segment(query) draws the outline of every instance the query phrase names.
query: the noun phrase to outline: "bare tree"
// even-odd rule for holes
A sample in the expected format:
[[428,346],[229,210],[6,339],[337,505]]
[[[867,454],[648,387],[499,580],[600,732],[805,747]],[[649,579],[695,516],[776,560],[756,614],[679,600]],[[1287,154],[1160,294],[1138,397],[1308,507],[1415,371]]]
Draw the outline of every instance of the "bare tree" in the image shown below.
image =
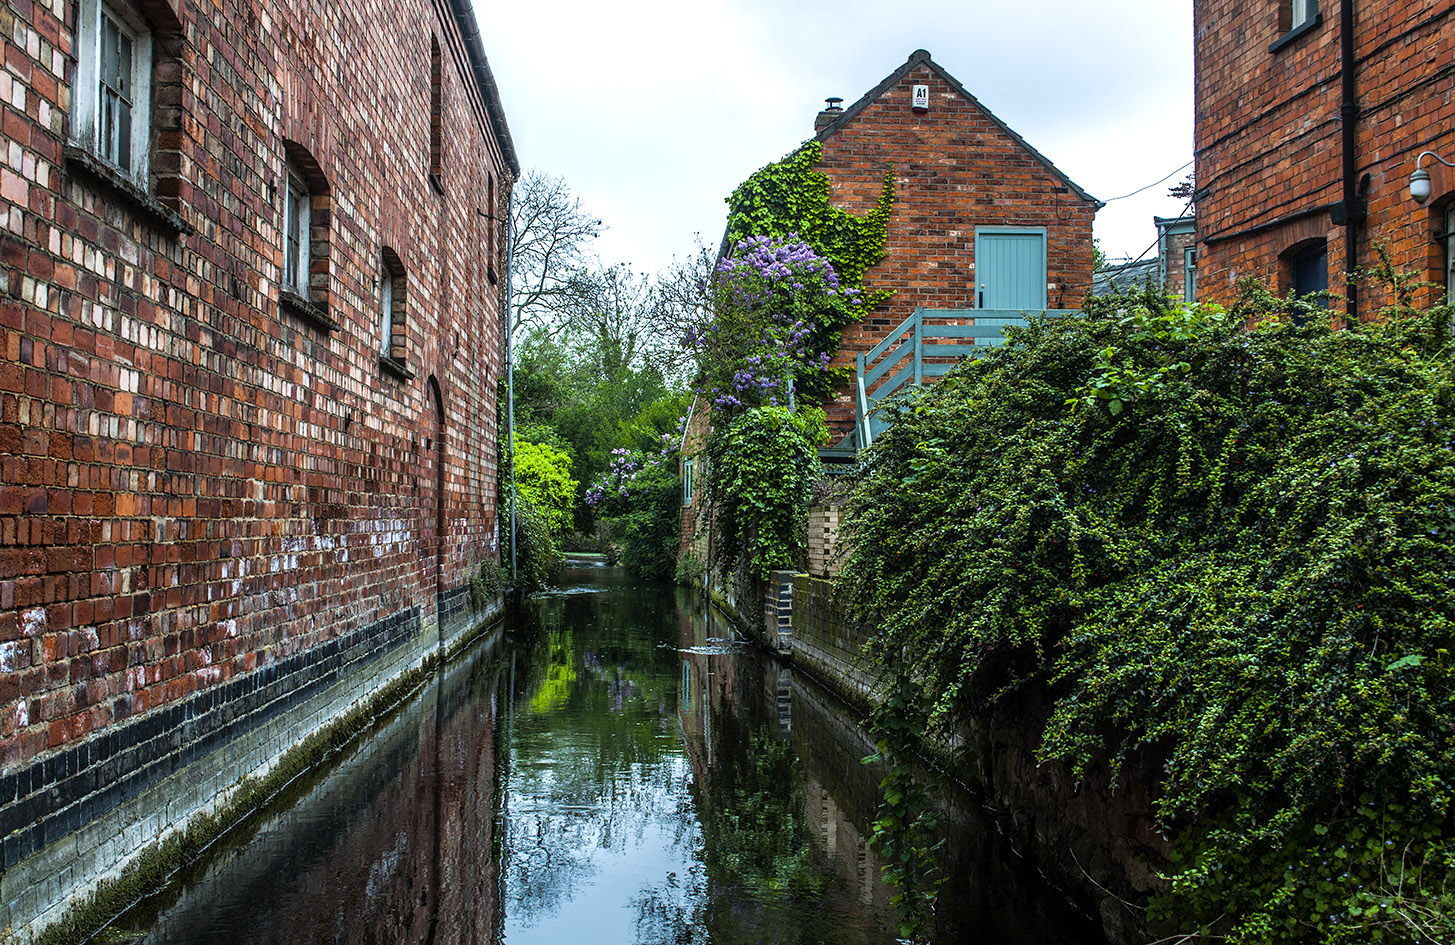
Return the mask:
[[526,329],[551,338],[565,329],[595,294],[597,279],[589,267],[588,249],[605,228],[602,221],[589,215],[563,179],[533,168],[513,187],[511,217],[514,238],[510,269],[512,285],[511,330],[517,336]]
[[691,331],[702,331],[711,316],[711,298],[709,289],[717,256],[699,240],[692,254],[682,259],[674,258],[671,264],[656,277],[647,317],[653,336],[658,340],[658,361],[665,376],[689,382],[697,369],[694,359],[695,350],[684,342]]

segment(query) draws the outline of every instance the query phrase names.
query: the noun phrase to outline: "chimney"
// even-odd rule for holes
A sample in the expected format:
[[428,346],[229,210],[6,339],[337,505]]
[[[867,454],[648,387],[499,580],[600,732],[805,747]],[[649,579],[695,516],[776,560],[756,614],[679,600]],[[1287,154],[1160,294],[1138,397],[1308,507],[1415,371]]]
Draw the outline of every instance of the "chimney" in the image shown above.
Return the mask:
[[842,97],[830,97],[826,100],[826,107],[817,114],[814,125],[815,133],[821,132],[835,121],[843,114]]

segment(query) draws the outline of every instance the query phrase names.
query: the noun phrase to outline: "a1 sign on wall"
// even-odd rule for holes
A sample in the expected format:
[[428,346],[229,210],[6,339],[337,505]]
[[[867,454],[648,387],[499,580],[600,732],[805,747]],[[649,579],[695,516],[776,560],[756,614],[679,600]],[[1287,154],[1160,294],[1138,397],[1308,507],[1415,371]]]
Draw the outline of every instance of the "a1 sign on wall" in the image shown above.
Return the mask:
[[927,85],[915,85],[913,88],[913,111],[917,113],[926,113],[929,109],[929,89]]

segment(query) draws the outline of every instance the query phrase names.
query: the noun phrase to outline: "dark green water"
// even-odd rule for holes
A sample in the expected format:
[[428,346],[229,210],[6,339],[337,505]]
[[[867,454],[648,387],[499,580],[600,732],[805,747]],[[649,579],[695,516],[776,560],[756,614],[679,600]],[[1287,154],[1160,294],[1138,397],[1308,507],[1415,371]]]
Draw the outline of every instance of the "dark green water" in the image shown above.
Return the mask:
[[[680,588],[637,583],[613,569],[569,571],[563,590],[531,601],[500,643],[484,646],[442,671],[432,684],[331,768],[303,782],[177,878],[171,887],[102,934],[105,941],[283,943],[676,943],[836,945],[892,943],[893,910],[865,836],[875,808],[878,773],[859,762],[871,749],[852,712],[806,679],[745,644]],[[972,797],[951,795],[937,942],[994,945],[1098,945],[1091,924],[1017,861]]]

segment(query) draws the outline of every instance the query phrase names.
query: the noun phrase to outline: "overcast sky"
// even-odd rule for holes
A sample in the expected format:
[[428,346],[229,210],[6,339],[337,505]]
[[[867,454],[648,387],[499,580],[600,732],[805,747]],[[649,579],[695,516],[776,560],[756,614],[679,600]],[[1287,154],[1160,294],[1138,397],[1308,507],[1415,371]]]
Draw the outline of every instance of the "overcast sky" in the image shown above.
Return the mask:
[[[812,134],[812,121],[828,95],[852,103],[922,47],[994,113],[1092,195],[1106,201],[1154,182],[1192,160],[1191,4],[1177,0],[930,0],[901,7],[861,0],[538,0],[473,0],[522,165],[560,175],[609,228],[596,249],[606,263],[625,262],[648,274],[691,252],[697,234],[715,246],[726,220],[723,199],[754,170],[785,155]],[[1137,256],[1155,239],[1152,215],[1177,215],[1183,204],[1165,194],[1187,171],[1137,197],[1113,201],[1098,214],[1095,232],[1108,256]]]

